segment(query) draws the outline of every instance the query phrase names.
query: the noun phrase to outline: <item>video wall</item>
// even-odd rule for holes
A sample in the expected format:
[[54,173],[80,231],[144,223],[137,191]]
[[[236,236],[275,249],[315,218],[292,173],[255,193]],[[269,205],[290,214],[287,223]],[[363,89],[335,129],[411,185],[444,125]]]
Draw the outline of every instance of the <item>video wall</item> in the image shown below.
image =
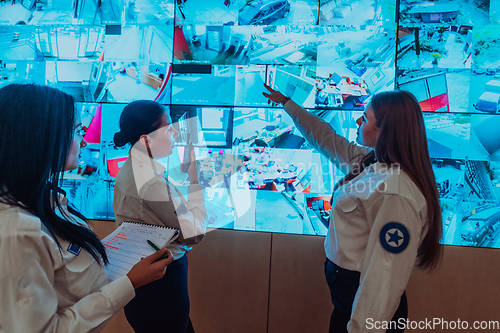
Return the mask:
[[0,2],[0,87],[13,82],[35,82],[56,87],[74,96],[86,130],[87,147],[83,148],[79,168],[65,175],[63,186],[70,201],[89,219],[114,220],[112,201],[115,176],[128,157],[129,147],[117,148],[113,141],[121,112],[128,102],[140,99],[156,100],[166,106],[179,133],[174,154],[159,161],[167,168],[166,177],[184,194],[190,181],[179,169],[189,135],[200,163],[199,180],[204,187],[209,227],[316,235],[326,235],[325,223],[331,214],[330,198],[335,184],[343,175],[331,162],[306,142],[282,108],[270,106],[263,96],[263,83],[267,83],[330,124],[340,134],[354,142],[357,128],[355,120],[360,117],[373,94],[397,88],[412,91],[423,108],[430,152],[441,199],[445,244],[500,248],[500,97],[500,0],[442,0],[434,1],[380,0],[111,0],[104,1],[66,0],[19,0],[14,3]]

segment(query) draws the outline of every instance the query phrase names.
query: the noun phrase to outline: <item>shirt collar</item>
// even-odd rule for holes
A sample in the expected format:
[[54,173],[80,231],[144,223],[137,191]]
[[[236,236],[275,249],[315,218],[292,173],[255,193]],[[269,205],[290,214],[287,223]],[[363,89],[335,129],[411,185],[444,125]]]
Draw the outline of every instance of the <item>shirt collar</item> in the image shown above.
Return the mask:
[[391,171],[392,172],[396,172],[400,170],[399,164],[393,164],[392,166],[388,167],[388,165],[384,163],[377,162],[377,163],[372,164],[368,167],[371,168],[370,171],[373,171],[378,174],[387,173],[390,169]]
[[160,174],[164,174],[166,170],[166,169],[161,163],[156,160],[151,158],[147,155],[141,151],[137,149],[132,147],[130,150],[129,154],[132,159],[133,162],[142,164],[150,168],[154,169],[154,171]]

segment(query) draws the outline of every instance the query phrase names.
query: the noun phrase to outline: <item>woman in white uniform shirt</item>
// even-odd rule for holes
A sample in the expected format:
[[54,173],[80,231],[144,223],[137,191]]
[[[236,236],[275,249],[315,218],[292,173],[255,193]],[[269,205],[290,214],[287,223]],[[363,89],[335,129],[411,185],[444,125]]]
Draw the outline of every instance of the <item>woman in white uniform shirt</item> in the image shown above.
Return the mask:
[[195,332],[189,317],[190,305],[188,289],[188,259],[186,255],[193,245],[202,240],[206,231],[206,213],[202,189],[198,182],[198,174],[195,157],[193,151],[188,171],[190,182],[188,200],[167,179],[165,167],[156,160],[172,155],[175,137],[179,134],[171,124],[171,120],[163,105],[153,101],[139,100],[126,105],[121,115],[119,123],[120,131],[113,137],[116,146],[132,145],[128,159],[117,174],[114,191],[113,207],[117,225],[125,221],[134,221],[175,228],[180,231],[178,239],[167,246],[175,260],[168,268],[164,277],[156,282],[137,290],[137,297],[125,307],[125,316],[136,333],[162,332],[177,333]]
[[334,307],[330,322],[330,332],[403,332],[407,316],[407,306],[404,291],[414,266],[431,269],[437,266],[442,256],[442,247],[439,243],[442,234],[441,213],[435,180],[428,152],[424,121],[419,104],[411,93],[400,91],[384,92],[373,96],[362,117],[357,120],[358,127],[357,145],[336,134],[330,125],[308,112],[280,93],[266,86],[270,94],[263,94],[274,103],[281,103],[305,138],[347,175],[336,186],[332,195],[333,207],[325,244],[326,257],[325,273]]
[[135,294],[134,289],[162,277],[171,259],[158,260],[166,250],[159,251],[137,263],[127,275],[109,283],[103,267],[107,260],[105,249],[87,224],[85,218],[69,205],[58,186],[63,171],[77,168],[81,148],[86,145],[81,133],[82,128],[71,96],[53,88],[29,84],[11,84],[0,89],[0,297],[0,332],[16,333],[39,332],[98,332]]

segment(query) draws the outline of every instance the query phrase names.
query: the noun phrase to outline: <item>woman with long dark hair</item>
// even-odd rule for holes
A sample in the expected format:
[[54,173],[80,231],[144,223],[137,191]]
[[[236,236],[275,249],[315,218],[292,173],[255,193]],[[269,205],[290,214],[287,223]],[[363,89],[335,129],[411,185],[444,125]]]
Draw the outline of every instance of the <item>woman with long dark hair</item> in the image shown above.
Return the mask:
[[[172,155],[176,136],[179,134],[172,125],[171,118],[162,104],[152,101],[140,100],[129,104],[124,108],[119,121],[120,131],[114,135],[115,146],[131,145],[129,157],[117,174],[114,191],[113,208],[117,225],[125,221],[133,221],[174,228],[180,231],[178,239],[167,246],[174,258],[163,278],[149,285],[138,289],[136,298],[125,307],[126,318],[136,333],[151,332],[185,333],[194,331],[189,315],[190,307],[188,288],[188,260],[186,253],[191,250],[191,246],[201,241],[206,231],[206,210],[201,186],[198,182],[198,174],[194,152],[191,150],[190,163],[186,164],[190,182],[187,201],[180,191],[168,179],[168,170],[157,160]],[[185,154],[190,154],[186,148]]]
[[0,89],[0,301],[0,330],[7,332],[98,332],[124,306],[135,296],[134,289],[161,278],[172,259],[159,260],[167,249],[162,249],[134,266],[128,274],[110,283],[102,266],[107,260],[105,249],[88,225],[85,217],[76,211],[68,202],[59,186],[63,171],[77,169],[80,151],[86,144],[82,136],[82,127],[71,96],[53,88],[31,84],[11,84]]
[[[418,102],[411,93],[402,91],[383,92],[373,96],[362,117],[358,119],[357,145],[336,134],[331,125],[311,114],[282,94],[266,85],[268,92],[262,94],[274,103],[281,103],[305,138],[320,152],[328,158],[347,175],[335,187],[332,196],[332,212],[325,244],[326,260],[325,273],[334,307],[330,321],[330,332],[403,332],[407,316],[407,303],[404,291],[414,266],[433,270],[439,263],[442,256],[442,221],[438,193],[429,155],[422,112]],[[388,328],[380,328],[384,322]]]

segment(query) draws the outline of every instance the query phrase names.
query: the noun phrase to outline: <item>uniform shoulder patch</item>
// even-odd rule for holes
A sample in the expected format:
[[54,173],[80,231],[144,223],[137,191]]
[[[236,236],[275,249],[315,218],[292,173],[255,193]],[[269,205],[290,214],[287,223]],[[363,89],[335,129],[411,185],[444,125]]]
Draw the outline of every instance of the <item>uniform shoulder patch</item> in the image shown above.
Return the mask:
[[77,256],[79,255],[81,251],[81,247],[80,246],[76,244],[70,243],[67,249],[68,252],[73,254],[73,255]]
[[406,249],[409,243],[410,239],[410,235],[408,230],[405,226],[398,222],[389,222],[381,229],[380,236],[380,242],[383,248],[387,251],[391,253],[396,254],[400,253]]

